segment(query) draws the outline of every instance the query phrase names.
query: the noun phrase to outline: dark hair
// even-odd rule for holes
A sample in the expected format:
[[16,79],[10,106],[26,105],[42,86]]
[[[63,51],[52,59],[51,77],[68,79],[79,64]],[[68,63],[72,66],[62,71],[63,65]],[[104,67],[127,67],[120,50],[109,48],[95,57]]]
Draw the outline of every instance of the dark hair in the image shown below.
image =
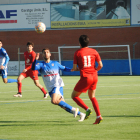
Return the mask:
[[85,47],[87,47],[89,43],[89,37],[86,35],[81,35],[79,38],[79,43],[81,44],[82,48]]
[[28,43],[27,41],[27,46],[32,45],[32,47],[34,47],[34,43],[29,41]]
[[0,40],[1,43],[3,41],[1,40]]
[[45,50],[49,50],[50,53],[50,49],[49,48],[45,48],[42,50],[42,54]]

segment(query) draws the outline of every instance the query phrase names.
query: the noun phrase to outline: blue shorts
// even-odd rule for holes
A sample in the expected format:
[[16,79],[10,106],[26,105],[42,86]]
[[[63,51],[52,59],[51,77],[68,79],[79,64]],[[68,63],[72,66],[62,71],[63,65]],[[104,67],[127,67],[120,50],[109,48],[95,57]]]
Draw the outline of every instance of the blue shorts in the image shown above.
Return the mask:
[[52,95],[52,94],[56,93],[61,95],[62,99],[63,97],[63,87],[55,87],[52,89],[53,90],[49,92],[50,98]]
[[7,78],[7,68],[3,70],[1,69],[0,68],[0,73],[2,76],[2,78]]

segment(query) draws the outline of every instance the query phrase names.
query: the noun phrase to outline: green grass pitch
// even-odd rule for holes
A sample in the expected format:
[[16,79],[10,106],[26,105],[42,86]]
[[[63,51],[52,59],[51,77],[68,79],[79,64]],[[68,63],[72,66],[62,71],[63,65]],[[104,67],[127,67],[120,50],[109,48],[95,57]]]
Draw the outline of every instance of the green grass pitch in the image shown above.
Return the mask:
[[[22,84],[23,98],[14,98],[13,95],[17,93],[17,83],[5,84],[0,79],[0,139],[7,140],[139,140],[140,138],[140,76],[99,76],[97,88],[96,93],[96,97],[99,103],[101,113],[104,120],[98,125],[93,125],[96,118],[94,110],[89,119],[82,122],[78,122],[79,116],[75,118],[70,114],[62,109],[58,106],[51,104],[50,97],[43,99],[43,93],[34,85],[33,81],[29,78],[23,80]],[[79,79],[79,76],[62,76],[65,84],[64,89],[64,93],[65,101],[69,104],[75,107],[79,106],[71,99],[71,94],[73,89],[75,85]],[[93,108],[91,102],[88,97],[88,95],[83,93],[80,97],[82,98],[87,105],[91,108]],[[43,80],[39,76],[40,83],[44,86]],[[9,76],[8,78],[16,79],[16,76]],[[85,112],[86,111],[79,107],[81,112]]]

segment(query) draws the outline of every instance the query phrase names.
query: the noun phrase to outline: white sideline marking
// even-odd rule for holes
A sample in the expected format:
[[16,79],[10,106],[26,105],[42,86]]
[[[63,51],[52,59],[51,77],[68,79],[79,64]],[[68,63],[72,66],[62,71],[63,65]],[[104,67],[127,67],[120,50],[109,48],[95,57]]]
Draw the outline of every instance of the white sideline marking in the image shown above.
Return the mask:
[[[14,102],[18,102],[16,103],[20,102],[18,103],[27,102],[33,102],[46,101],[50,101],[52,100],[47,100],[43,99],[45,100],[22,100],[10,101],[0,101],[1,102],[6,102],[4,103],[12,102],[10,103]],[[18,98],[20,97],[15,97]],[[15,98],[14,96],[13,98]]]
[[[48,100],[45,99],[43,100],[24,100],[10,101],[0,101],[0,102],[5,103],[12,102],[10,103],[15,102],[19,103],[18,102],[20,103],[25,102],[33,102],[46,101],[52,101],[49,99],[50,100],[46,99]],[[140,97],[135,97],[137,98],[109,98],[99,99],[98,97],[98,100],[121,100],[119,99],[125,100],[136,99],[140,99]],[[64,99],[67,100],[73,100],[71,99]],[[81,99],[84,100],[90,100],[88,99]],[[14,96],[13,98],[15,98]]]
[[[10,91],[6,92],[0,92],[1,93],[14,93],[12,92],[17,93],[18,93],[18,90],[14,91]],[[35,91],[40,91],[38,90],[25,90],[21,92]]]
[[[103,86],[97,85],[97,87],[119,87],[132,86],[140,86],[140,84],[136,84],[134,85],[132,84],[128,85],[124,85],[120,84],[122,85],[117,85],[111,86],[105,85]],[[4,86],[9,87],[16,87],[13,85],[4,85],[0,86],[1,87],[6,87]],[[34,86],[36,86],[34,84],[32,85],[21,85],[25,87],[31,86],[29,87]],[[64,84],[67,85],[75,85],[77,83],[73,84]],[[65,88],[65,86],[63,87],[66,89],[72,89],[70,88]],[[44,85],[44,87],[45,87],[45,86]],[[73,88],[74,88],[74,87],[73,86]]]

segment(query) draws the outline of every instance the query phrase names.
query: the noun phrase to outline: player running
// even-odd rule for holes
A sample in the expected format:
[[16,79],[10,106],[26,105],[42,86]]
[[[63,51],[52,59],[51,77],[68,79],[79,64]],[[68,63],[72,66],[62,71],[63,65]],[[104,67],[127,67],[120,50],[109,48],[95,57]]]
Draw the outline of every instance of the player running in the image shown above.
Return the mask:
[[62,70],[70,72],[71,70],[71,69],[61,65],[56,61],[54,61],[50,60],[50,58],[51,54],[49,49],[47,48],[46,48],[42,50],[42,54],[44,61],[38,63],[37,61],[39,58],[39,54],[37,54],[36,58],[32,65],[32,69],[35,70],[39,70],[42,76],[44,83],[46,87],[49,92],[49,96],[50,94],[52,104],[57,105],[58,105],[64,109],[68,112],[74,114],[74,118],[75,117],[78,115],[80,116],[80,120],[77,120],[80,122],[84,120],[86,115],[83,113],[79,112],[79,109],[77,108],[75,108],[66,103],[63,96],[63,88],[64,84],[62,79],[61,78],[59,74],[59,70]]
[[37,70],[35,71],[32,70],[31,67],[34,60],[35,60],[36,54],[33,50],[34,44],[31,42],[27,42],[27,50],[28,51],[24,52],[25,62],[25,68],[19,76],[18,79],[18,92],[15,96],[14,94],[14,97],[22,97],[22,80],[28,77],[30,77],[34,82],[37,87],[40,88],[40,89],[43,93],[44,94],[44,98],[47,98],[48,94],[47,93],[43,87],[39,82],[38,77],[38,72]]
[[[95,123],[92,124],[99,124],[103,119],[101,116],[99,107],[98,102],[95,97],[96,85],[97,85],[98,77],[97,71],[99,71],[103,66],[100,56],[97,51],[93,49],[88,47],[89,41],[89,39],[87,35],[81,35],[79,39],[80,49],[76,51],[74,55],[73,70],[75,71],[80,70],[80,79],[76,85],[74,89],[72,94],[72,98],[78,105],[86,110],[86,115],[85,119],[87,119],[92,112],[92,110],[85,104],[81,98],[79,98],[79,97],[82,92],[86,93],[87,89],[88,91],[88,95],[93,105],[97,117]],[[95,62],[96,60],[98,64],[97,68],[96,69]]]
[[6,51],[2,46],[3,44],[2,45],[2,40],[0,40],[0,73],[2,76],[3,82],[6,83],[10,83],[17,82],[17,79],[7,79],[7,66],[10,59]]

